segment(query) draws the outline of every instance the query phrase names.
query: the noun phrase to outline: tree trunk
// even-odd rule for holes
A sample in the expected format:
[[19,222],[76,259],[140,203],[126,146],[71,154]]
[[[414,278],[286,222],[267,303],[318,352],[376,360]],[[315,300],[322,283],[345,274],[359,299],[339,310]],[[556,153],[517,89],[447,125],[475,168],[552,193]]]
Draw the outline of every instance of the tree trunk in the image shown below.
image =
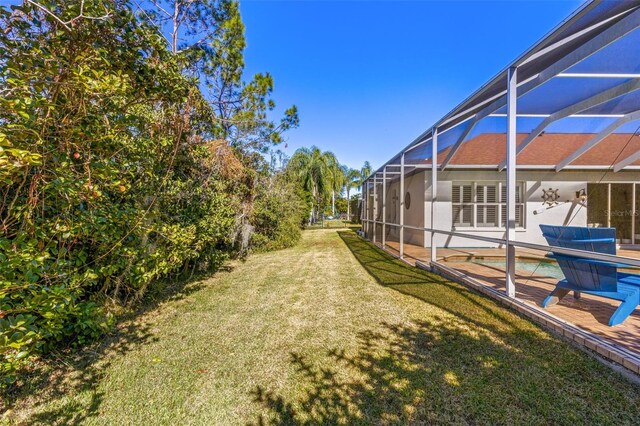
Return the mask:
[[179,20],[179,10],[180,12],[179,4],[178,0],[174,4],[174,11],[172,19],[173,27],[172,36],[171,49],[173,54],[177,53],[178,49],[178,42]]
[[312,201],[311,220],[311,224],[312,224],[316,222],[316,212],[315,208],[316,196],[316,191],[317,193],[315,186],[313,186],[312,191],[312,197],[313,197]]
[[350,221],[351,221],[350,212],[350,196],[349,198],[350,190],[348,186],[346,190],[347,202],[347,220]]
[[335,191],[332,191],[332,212],[335,219],[336,212],[335,211]]

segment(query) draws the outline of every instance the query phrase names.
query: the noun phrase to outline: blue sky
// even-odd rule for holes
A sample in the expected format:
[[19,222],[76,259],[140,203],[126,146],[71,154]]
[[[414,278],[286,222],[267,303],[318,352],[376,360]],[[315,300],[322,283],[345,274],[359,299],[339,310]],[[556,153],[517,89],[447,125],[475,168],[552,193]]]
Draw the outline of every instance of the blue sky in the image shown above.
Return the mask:
[[299,128],[286,133],[288,148],[280,147],[290,156],[298,147],[315,145],[334,152],[342,163],[358,169],[368,159],[375,169],[483,84],[580,6],[581,1],[405,1],[269,1],[245,0],[240,3],[247,36],[246,75],[269,71],[275,78],[275,97],[278,112],[294,103],[298,106],[301,122]]

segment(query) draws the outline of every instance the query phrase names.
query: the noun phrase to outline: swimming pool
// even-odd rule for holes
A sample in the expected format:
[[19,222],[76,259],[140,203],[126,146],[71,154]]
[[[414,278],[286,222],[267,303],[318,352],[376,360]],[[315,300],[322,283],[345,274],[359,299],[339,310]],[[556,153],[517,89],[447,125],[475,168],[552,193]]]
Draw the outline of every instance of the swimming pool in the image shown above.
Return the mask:
[[[516,270],[522,272],[526,272],[530,274],[536,273],[534,274],[541,276],[545,276],[559,279],[563,279],[565,278],[559,266],[555,263],[543,261],[539,262],[531,260],[522,260],[516,259]],[[489,259],[475,258],[469,262],[490,266],[495,266],[504,268],[506,262],[502,259]]]

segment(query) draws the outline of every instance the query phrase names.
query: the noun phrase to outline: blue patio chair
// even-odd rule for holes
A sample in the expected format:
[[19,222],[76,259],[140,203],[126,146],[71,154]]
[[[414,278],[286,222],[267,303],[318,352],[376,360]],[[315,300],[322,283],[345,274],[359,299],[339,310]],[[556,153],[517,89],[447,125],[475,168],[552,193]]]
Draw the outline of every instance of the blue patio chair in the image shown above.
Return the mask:
[[[610,326],[621,324],[634,310],[640,302],[640,275],[618,272],[616,268],[626,266],[619,264],[597,260],[586,259],[552,252],[549,257],[556,259],[566,279],[558,282],[555,288],[543,301],[542,306],[547,307],[555,304],[571,291],[575,291],[575,297],[579,299],[580,293],[584,293],[621,301],[623,301],[608,321]],[[549,245],[615,255],[616,251],[616,228],[594,228],[570,226],[562,226],[540,225],[541,230]]]

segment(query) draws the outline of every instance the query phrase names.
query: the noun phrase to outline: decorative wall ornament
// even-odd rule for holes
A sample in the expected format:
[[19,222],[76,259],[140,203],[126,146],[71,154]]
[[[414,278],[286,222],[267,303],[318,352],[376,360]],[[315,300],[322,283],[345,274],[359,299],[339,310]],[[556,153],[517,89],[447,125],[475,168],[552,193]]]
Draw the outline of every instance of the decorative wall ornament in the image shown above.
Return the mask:
[[588,197],[585,189],[583,188],[576,192],[576,199],[583,203],[586,202]]
[[559,189],[556,189],[550,188],[548,189],[542,189],[543,193],[542,197],[544,205],[553,206],[557,204],[560,197],[559,193]]

